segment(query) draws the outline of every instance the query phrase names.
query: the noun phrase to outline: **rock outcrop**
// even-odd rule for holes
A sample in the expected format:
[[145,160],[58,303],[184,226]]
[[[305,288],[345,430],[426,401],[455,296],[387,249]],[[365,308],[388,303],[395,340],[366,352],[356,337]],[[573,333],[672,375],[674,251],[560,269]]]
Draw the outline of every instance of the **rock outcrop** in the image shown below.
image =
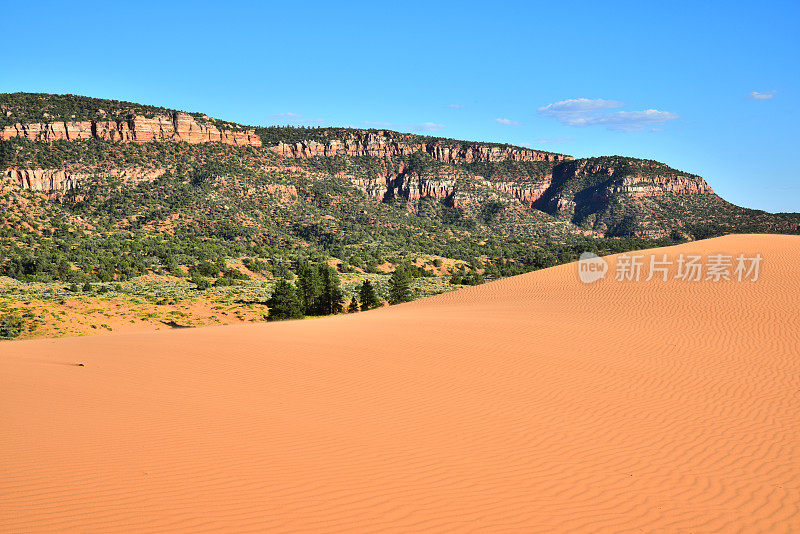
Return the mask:
[[493,188],[513,196],[522,203],[531,203],[537,201],[546,192],[552,181],[552,175],[547,175],[541,183],[533,184],[523,182],[503,181],[486,181],[487,185]]
[[53,192],[66,192],[78,188],[82,181],[86,179],[89,175],[72,173],[63,170],[49,169],[17,169],[13,168],[6,170],[6,177],[22,188],[40,192],[52,193]]
[[173,112],[169,115],[159,115],[148,117],[139,115],[123,120],[100,120],[71,122],[67,121],[59,121],[47,123],[16,124],[4,127],[0,132],[0,140],[20,137],[35,141],[43,141],[72,140],[96,138],[108,141],[144,143],[154,141],[184,141],[191,144],[215,142],[238,146],[262,146],[261,140],[254,130],[238,130],[220,129],[209,121],[198,121],[191,115],[180,112]]
[[134,183],[142,181],[151,181],[161,176],[167,171],[163,168],[146,169],[138,168],[119,168],[104,172],[90,174],[59,169],[43,169],[7,168],[4,176],[13,184],[22,188],[51,195],[56,195],[80,188],[81,184],[92,176],[100,176],[120,178],[124,181]]
[[457,174],[456,169],[448,169],[435,173],[420,172],[408,169],[402,162],[397,168],[386,168],[380,173],[367,177],[351,175],[343,172],[337,173],[337,176],[346,178],[369,195],[384,200],[389,200],[395,198],[403,198],[413,202],[426,197],[441,199],[446,198],[454,193]]
[[417,141],[414,136],[405,136],[383,131],[355,130],[343,139],[330,140],[324,143],[311,140],[292,143],[281,143],[269,149],[279,154],[289,157],[303,159],[319,156],[331,156],[342,155],[387,158],[410,155],[416,152],[428,153],[436,161],[446,163],[500,162],[505,161],[539,161],[556,163],[575,159],[570,156],[508,146],[489,145],[476,143],[430,140],[432,141]]
[[597,182],[607,177],[609,181],[605,185],[608,194],[624,193],[636,197],[669,194],[697,194],[701,195],[714,194],[713,190],[702,177],[676,171],[661,163],[644,160],[623,159],[622,164],[616,163],[613,158],[593,158],[580,160],[562,166],[557,170],[562,181],[577,180],[588,177]]
[[609,185],[609,194],[626,193],[633,197],[650,196],[669,194],[686,194],[709,195],[714,193],[711,187],[700,176],[686,175],[634,175],[625,177],[620,180]]
[[663,237],[669,234],[674,225],[671,219],[684,211],[686,198],[694,198],[693,202],[706,202],[712,204],[720,200],[701,176],[681,172],[654,161],[614,156],[576,160],[553,166],[553,176],[549,186],[532,205],[537,208],[558,218],[614,235],[630,235],[656,237]]

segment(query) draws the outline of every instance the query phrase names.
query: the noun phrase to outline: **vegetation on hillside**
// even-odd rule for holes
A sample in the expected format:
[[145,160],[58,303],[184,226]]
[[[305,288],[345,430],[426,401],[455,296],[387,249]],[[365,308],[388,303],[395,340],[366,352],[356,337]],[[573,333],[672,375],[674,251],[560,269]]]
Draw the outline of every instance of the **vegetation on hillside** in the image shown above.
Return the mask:
[[[555,163],[544,162],[442,163],[424,152],[389,158],[341,155],[292,161],[262,147],[175,143],[114,143],[95,139],[41,143],[15,138],[0,142],[0,169],[43,169],[68,173],[79,186],[65,191],[32,192],[7,179],[0,186],[0,274],[24,283],[54,285],[51,295],[82,294],[151,276],[166,276],[198,295],[235,295],[224,290],[258,285],[260,280],[269,281],[268,295],[262,291],[249,296],[272,309],[272,319],[370,310],[387,301],[394,304],[425,295],[573,261],[584,251],[608,254],[734,232],[798,232],[799,214],[772,214],[733,206],[713,194],[633,195],[618,186],[623,178],[679,177],[688,180],[702,180],[658,162],[613,156]],[[111,115],[122,118],[134,114],[162,114],[164,108],[82,97],[17,93],[0,96],[0,124],[50,119],[81,120]],[[266,143],[341,139],[354,132],[345,128],[268,127],[257,130]],[[390,132],[398,141],[452,144],[453,140]],[[545,192],[533,203],[519,201],[513,190]],[[13,313],[3,324],[7,336],[16,330]]]

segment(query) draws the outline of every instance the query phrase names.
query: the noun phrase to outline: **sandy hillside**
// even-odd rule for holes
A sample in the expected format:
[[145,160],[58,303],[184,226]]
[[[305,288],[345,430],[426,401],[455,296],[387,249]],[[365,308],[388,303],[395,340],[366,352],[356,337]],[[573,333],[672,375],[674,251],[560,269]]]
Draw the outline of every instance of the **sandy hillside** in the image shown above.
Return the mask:
[[618,282],[607,279],[588,286],[579,282],[574,263],[408,304],[362,314],[294,322],[0,343],[0,532],[214,532],[800,532],[800,237],[734,236],[661,249],[657,253],[760,253],[764,257],[759,282]]

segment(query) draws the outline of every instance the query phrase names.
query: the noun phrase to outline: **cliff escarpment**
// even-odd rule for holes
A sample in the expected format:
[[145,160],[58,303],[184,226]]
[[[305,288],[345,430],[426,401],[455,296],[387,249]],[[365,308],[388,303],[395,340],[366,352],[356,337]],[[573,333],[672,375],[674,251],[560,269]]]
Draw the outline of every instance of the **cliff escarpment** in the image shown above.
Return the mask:
[[721,201],[702,177],[673,169],[660,162],[615,156],[581,159],[555,166],[551,183],[541,196],[533,203],[534,207],[564,220],[605,233],[625,233],[662,235],[666,228],[680,227],[681,213],[687,205],[716,204]]
[[17,123],[3,127],[0,131],[0,141],[18,137],[39,142],[49,142],[63,140],[75,140],[95,138],[113,142],[132,142],[137,143],[156,142],[178,142],[182,141],[192,144],[215,142],[238,146],[253,146],[258,147],[262,145],[260,137],[256,135],[254,130],[244,130],[240,131],[221,129],[212,123],[199,120],[188,114],[180,112],[173,112],[168,115],[158,115],[151,117],[139,115],[127,119],[115,120],[61,121],[32,123]]
[[[249,184],[241,190],[273,195],[261,205],[252,195],[246,198],[269,218],[276,193],[327,208],[336,199],[357,193],[381,211],[381,204],[399,206],[404,213],[439,218],[468,229],[482,221],[504,220],[503,232],[509,233],[520,224],[536,235],[552,234],[552,227],[611,236],[699,236],[735,230],[796,231],[796,218],[758,212],[731,205],[718,197],[702,177],[674,169],[655,161],[616,156],[575,159],[571,156],[500,143],[465,141],[392,131],[329,127],[247,127],[203,115],[132,103],[75,96],[18,93],[0,95],[0,175],[5,186],[32,191],[39,195],[68,202],[87,193],[79,189],[102,188],[107,181],[124,192],[153,183],[153,189],[179,184],[182,194],[189,195],[193,187],[213,198],[221,184],[237,182]],[[219,216],[237,209],[233,200]],[[297,196],[279,190],[292,185]],[[141,202],[132,196],[125,205]],[[301,230],[316,235],[319,228]],[[296,214],[286,214],[288,225]],[[269,182],[279,189],[265,188]]]
[[339,139],[332,139],[322,142],[314,140],[305,140],[290,143],[279,141],[276,146],[271,146],[270,150],[287,157],[302,159],[317,157],[330,157],[339,155],[356,156],[367,156],[390,159],[396,157],[408,156],[415,153],[425,153],[436,161],[451,164],[481,162],[527,161],[558,163],[573,160],[571,156],[505,145],[497,145],[438,139],[386,131],[352,130]]
[[118,178],[129,184],[133,184],[143,181],[151,181],[161,176],[168,170],[164,168],[152,168],[148,169],[135,167],[110,169],[99,172],[88,172],[84,170],[29,168],[12,168],[5,169],[5,177],[9,182],[22,188],[44,194],[52,199],[58,199],[65,193],[78,190],[92,177],[109,178]]

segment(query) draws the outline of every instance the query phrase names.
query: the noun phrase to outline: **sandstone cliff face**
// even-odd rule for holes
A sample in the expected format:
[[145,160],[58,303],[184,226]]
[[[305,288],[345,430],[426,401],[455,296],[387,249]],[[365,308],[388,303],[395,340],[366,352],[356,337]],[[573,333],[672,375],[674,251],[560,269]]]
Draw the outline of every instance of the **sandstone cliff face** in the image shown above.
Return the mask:
[[102,176],[119,178],[127,182],[152,181],[166,173],[166,168],[145,169],[137,168],[125,168],[115,169],[105,172],[90,174],[58,169],[33,169],[7,168],[5,172],[5,178],[13,184],[25,189],[43,193],[55,198],[61,194],[77,189],[91,176]]
[[417,201],[422,198],[444,199],[452,195],[455,191],[456,177],[456,172],[441,173],[434,176],[422,174],[417,172],[399,173],[394,179],[389,181],[389,190],[393,195],[405,198],[412,202]]
[[355,185],[368,194],[381,200],[388,200],[394,198],[404,198],[412,202],[427,197],[438,199],[443,199],[453,194],[455,187],[457,172],[454,168],[435,173],[419,172],[407,169],[402,161],[397,168],[386,167],[379,173],[371,177],[355,176],[340,172],[337,176],[347,178]]
[[[430,155],[436,161],[449,164],[481,162],[493,163],[508,161],[537,161],[555,163],[573,161],[574,157],[527,149],[464,143],[414,142],[390,132],[358,130],[341,140],[332,140],[325,143],[310,140],[291,144],[281,143],[269,149],[286,157],[301,159],[316,157],[331,157],[339,155],[376,157],[388,161],[393,157],[406,156],[419,152]],[[420,173],[407,170],[401,161],[398,168],[385,167],[383,172],[370,178],[354,176],[343,173],[339,175],[350,179],[353,183],[372,196],[384,199],[400,197],[413,201],[426,197],[441,199],[451,197],[455,194],[456,169]],[[490,187],[515,196],[518,200],[529,203],[538,199],[549,186],[552,175],[547,175],[541,183],[529,183],[509,181],[485,181]],[[484,181],[479,175],[475,178]]]
[[554,166],[551,184],[532,205],[536,208],[579,225],[589,226],[603,233],[612,232],[641,236],[658,237],[669,235],[672,219],[683,210],[686,197],[716,199],[713,190],[701,177],[677,171],[657,162],[617,157],[603,157],[567,162]]
[[78,188],[83,180],[89,175],[81,174],[74,174],[64,170],[46,169],[6,169],[6,177],[16,184],[25,189],[41,192],[65,192]]
[[563,166],[560,170],[564,180],[577,179],[588,177],[606,177],[610,179],[617,175],[623,174],[619,178],[610,182],[606,188],[609,195],[617,193],[625,193],[635,197],[669,194],[714,194],[712,189],[703,178],[699,176],[681,173],[673,171],[662,164],[649,164],[642,162],[626,165],[622,170],[616,165],[590,160],[579,160]]
[[216,142],[239,146],[262,146],[261,139],[253,130],[239,131],[219,129],[211,122],[199,122],[192,116],[178,111],[171,114],[152,117],[136,116],[127,120],[105,120],[71,122],[63,121],[47,123],[19,124],[4,127],[0,132],[0,140],[20,137],[35,141],[46,141],[88,139],[94,137],[109,141],[144,143],[154,141],[169,141],[178,142],[183,141],[193,144]]
[[303,141],[292,144],[281,143],[269,149],[288,157],[305,159],[317,156],[334,156],[338,154],[353,156],[368,156],[384,158],[409,155],[418,152],[428,153],[435,160],[446,163],[498,162],[507,161],[542,161],[556,163],[575,159],[569,156],[513,147],[488,146],[468,143],[446,144],[435,142],[413,142],[383,131],[373,132],[365,130],[356,130],[343,140],[333,140],[323,143],[312,141]]
[[710,195],[714,193],[711,187],[700,176],[682,175],[662,175],[647,176],[635,175],[626,177],[610,185],[609,194],[625,193],[635,197],[664,195],[665,194],[687,194]]
[[535,202],[543,196],[550,186],[552,182],[552,174],[547,174],[541,180],[533,182],[532,181],[490,180],[486,180],[480,175],[475,177],[483,180],[486,185],[504,193],[511,195],[521,202],[527,204]]

